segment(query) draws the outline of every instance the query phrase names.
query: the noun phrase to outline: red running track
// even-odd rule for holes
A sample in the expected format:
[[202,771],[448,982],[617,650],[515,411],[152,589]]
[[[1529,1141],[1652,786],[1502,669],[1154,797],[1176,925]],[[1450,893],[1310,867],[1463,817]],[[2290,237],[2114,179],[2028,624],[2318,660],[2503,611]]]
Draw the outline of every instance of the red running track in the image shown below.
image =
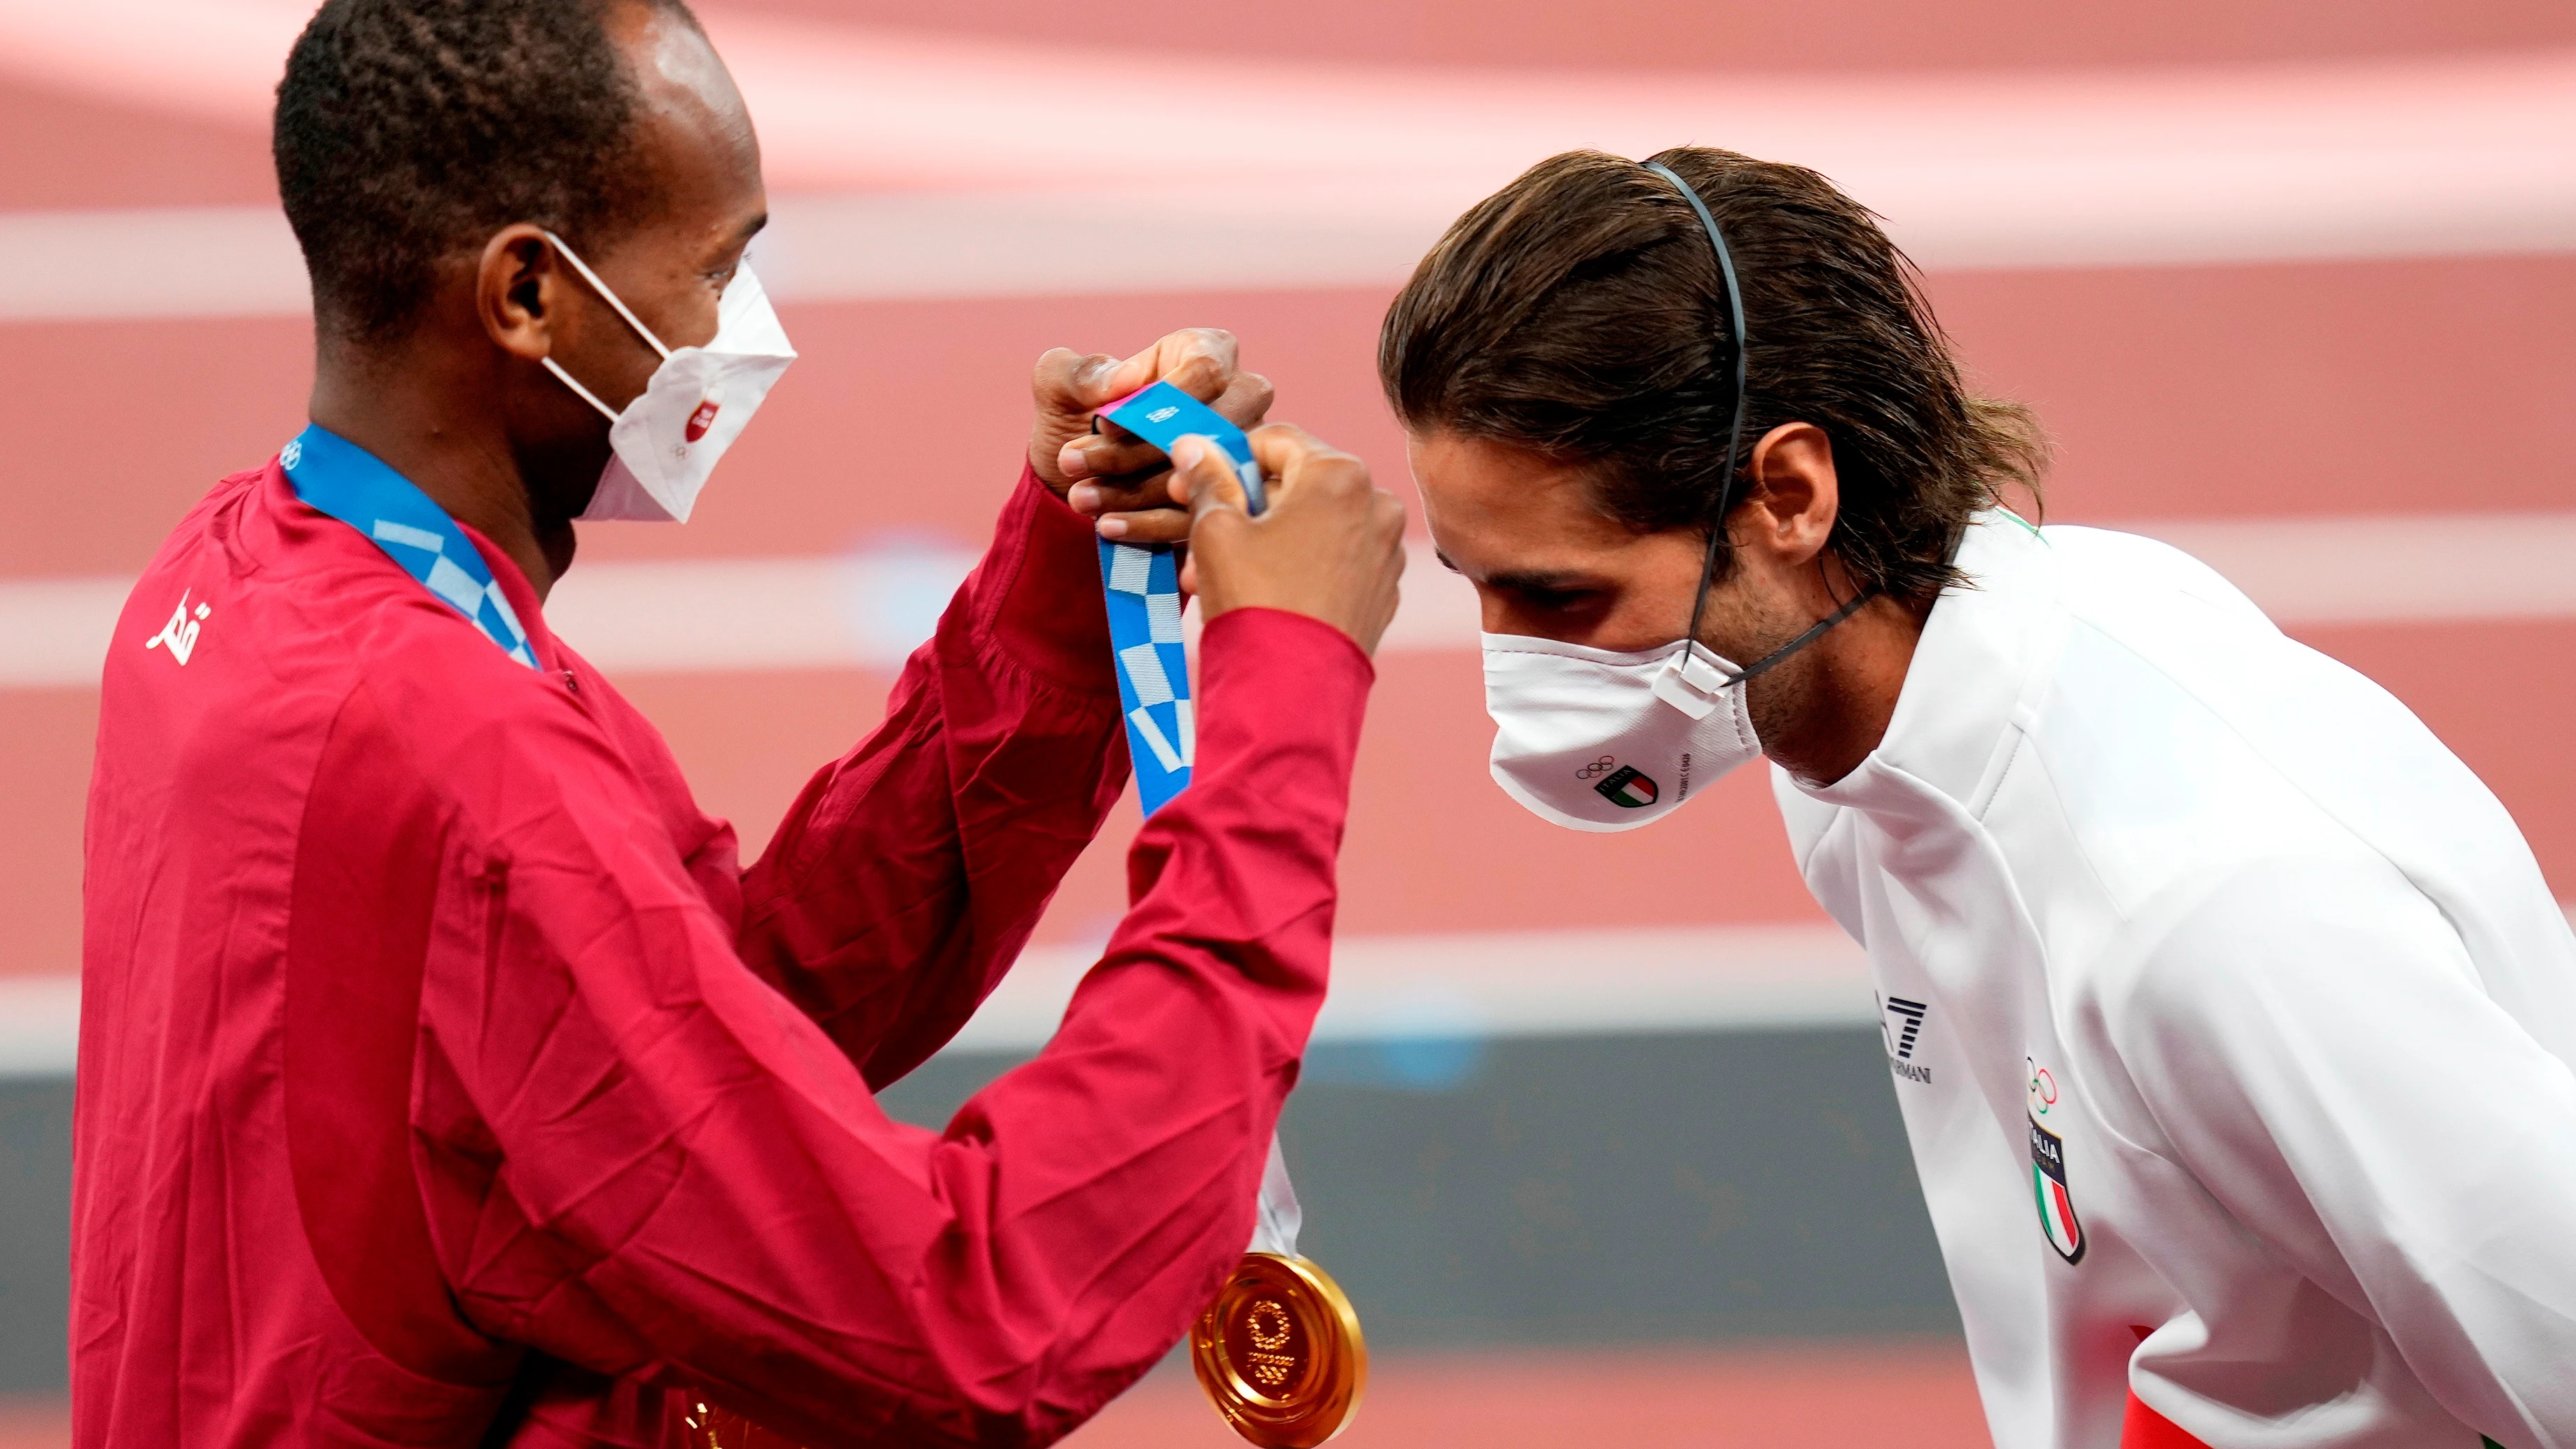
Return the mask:
[[[1789,1444],[1805,1449],[1985,1449],[1989,1441],[1962,1349],[1944,1343],[1825,1343],[1697,1349],[1605,1350],[1503,1353],[1384,1360],[1377,1364],[1357,1418],[1335,1449],[1778,1449]],[[1158,1371],[1064,1442],[1071,1449],[1240,1449],[1185,1373]],[[69,1417],[56,1401],[0,1401],[0,1449],[68,1449]]]

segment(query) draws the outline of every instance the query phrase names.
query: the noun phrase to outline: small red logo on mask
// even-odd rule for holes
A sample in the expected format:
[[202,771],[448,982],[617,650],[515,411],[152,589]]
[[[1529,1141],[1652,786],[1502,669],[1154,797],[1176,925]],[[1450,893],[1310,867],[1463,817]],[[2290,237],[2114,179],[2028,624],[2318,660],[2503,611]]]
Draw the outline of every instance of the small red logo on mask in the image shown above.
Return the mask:
[[685,440],[690,443],[698,442],[710,428],[720,409],[720,405],[712,399],[703,401],[689,418],[685,431]]

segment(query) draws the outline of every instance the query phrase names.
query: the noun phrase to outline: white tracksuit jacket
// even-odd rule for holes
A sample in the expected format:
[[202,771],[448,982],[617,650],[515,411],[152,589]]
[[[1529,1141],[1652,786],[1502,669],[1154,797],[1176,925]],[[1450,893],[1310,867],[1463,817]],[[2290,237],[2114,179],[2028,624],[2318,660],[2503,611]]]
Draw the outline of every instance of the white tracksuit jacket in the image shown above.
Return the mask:
[[2576,939],[2514,823],[2490,792],[2397,701],[2361,675],[2287,638],[2215,572],[2158,542],[1991,513],[1969,530],[1957,559],[1976,586],[1949,591],[1932,611],[1883,744],[1848,778],[1818,789],[1774,775],[1799,866],[1818,900],[1867,949],[1882,998],[1891,1071],[1998,1448],[2425,1449],[2576,1449]]

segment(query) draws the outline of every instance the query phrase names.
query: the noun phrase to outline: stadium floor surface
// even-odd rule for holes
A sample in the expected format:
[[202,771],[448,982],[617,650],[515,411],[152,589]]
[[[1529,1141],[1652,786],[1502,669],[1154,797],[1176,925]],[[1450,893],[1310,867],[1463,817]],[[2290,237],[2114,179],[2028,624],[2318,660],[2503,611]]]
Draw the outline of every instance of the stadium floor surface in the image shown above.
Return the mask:
[[[1408,1357],[1378,1363],[1358,1420],[1335,1444],[1347,1449],[1536,1449],[1540,1446],[1614,1445],[1624,1449],[1770,1449],[1793,1443],[1808,1449],[1859,1449],[1900,1442],[1912,1449],[1980,1449],[1989,1443],[1962,1349],[1939,1339],[1786,1344],[1716,1349],[1591,1350]],[[1220,1449],[1239,1442],[1221,1426],[1186,1373],[1159,1370],[1065,1442],[1072,1449]],[[70,1443],[69,1414],[58,1399],[0,1400],[0,1449],[62,1449]]]

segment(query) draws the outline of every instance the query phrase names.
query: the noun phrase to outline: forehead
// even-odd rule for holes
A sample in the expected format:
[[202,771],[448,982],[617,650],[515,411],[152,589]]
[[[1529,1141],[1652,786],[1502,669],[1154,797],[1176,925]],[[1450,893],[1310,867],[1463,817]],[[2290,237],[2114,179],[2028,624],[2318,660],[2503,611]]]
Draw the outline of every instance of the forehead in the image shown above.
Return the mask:
[[1442,432],[1409,436],[1409,455],[1435,542],[1452,564],[1473,578],[1508,571],[1579,567],[1636,542],[1637,535],[1596,508],[1588,480],[1579,468],[1510,445]]
[[678,13],[649,3],[619,5],[608,20],[609,32],[638,88],[637,141],[643,163],[656,174],[668,204],[678,209],[731,211],[758,201],[762,188],[758,146],[747,109],[725,66],[703,34]]

